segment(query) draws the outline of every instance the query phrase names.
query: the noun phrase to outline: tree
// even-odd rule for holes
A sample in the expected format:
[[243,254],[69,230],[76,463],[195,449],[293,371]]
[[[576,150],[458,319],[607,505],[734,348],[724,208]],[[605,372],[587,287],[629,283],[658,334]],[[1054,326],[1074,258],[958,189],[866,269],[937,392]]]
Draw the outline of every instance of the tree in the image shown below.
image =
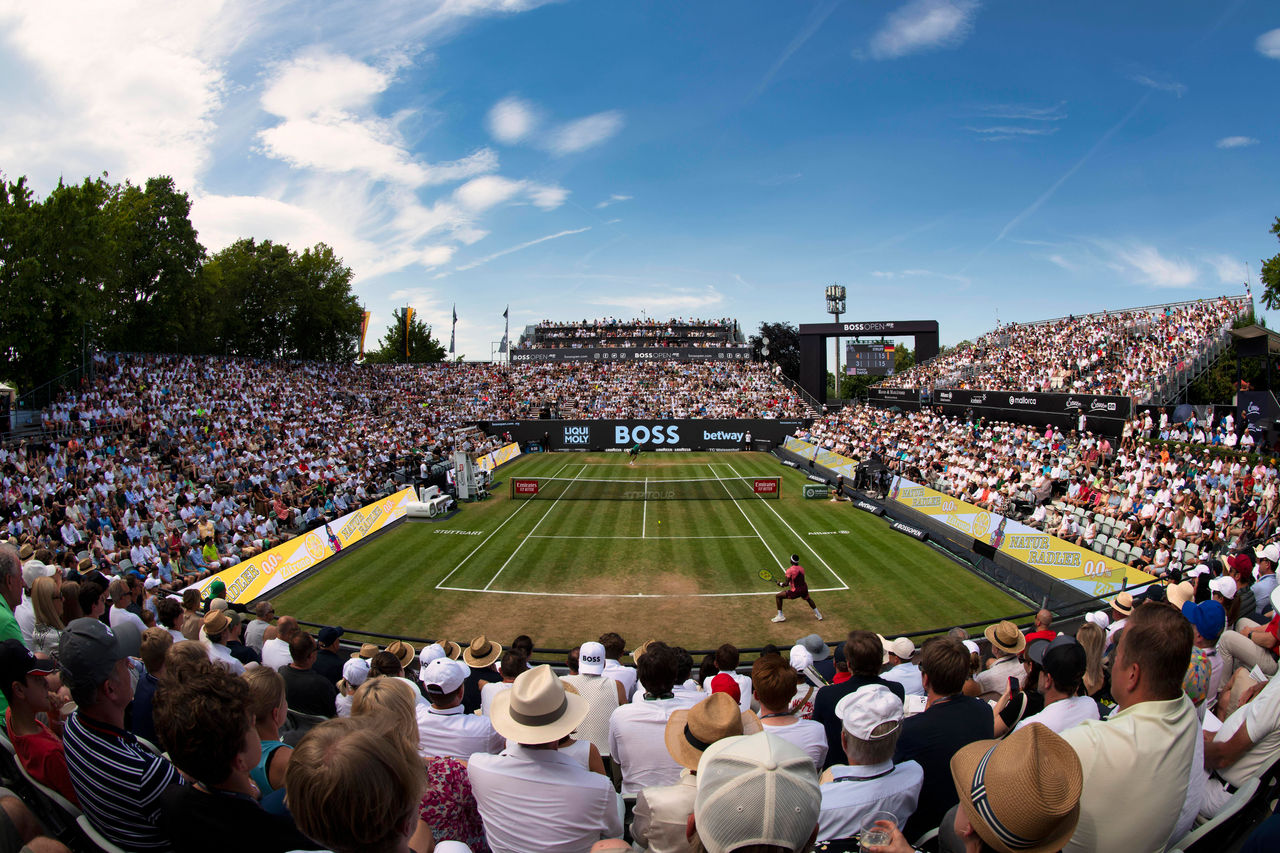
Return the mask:
[[408,346],[406,351],[405,309],[401,308],[393,311],[393,320],[382,339],[378,350],[366,353],[366,360],[377,363],[434,363],[442,361],[446,354],[444,347],[431,336],[432,328],[416,316],[409,322],[408,339]]
[[[799,381],[800,369],[799,336],[798,329],[795,325],[783,322],[777,323],[761,322],[759,334],[750,336],[749,340],[752,347],[752,360],[774,362],[781,366],[783,374],[795,381]],[[768,338],[769,356],[762,355],[762,338]]]
[[895,346],[894,367],[895,373],[902,373],[914,366],[915,362],[914,353],[903,344],[900,343]]
[[[1263,285],[1262,304],[1267,308],[1273,310],[1280,308],[1280,253],[1271,258],[1262,260],[1262,266],[1260,277]],[[1280,238],[1280,217],[1277,217],[1271,228],[1271,233]]]

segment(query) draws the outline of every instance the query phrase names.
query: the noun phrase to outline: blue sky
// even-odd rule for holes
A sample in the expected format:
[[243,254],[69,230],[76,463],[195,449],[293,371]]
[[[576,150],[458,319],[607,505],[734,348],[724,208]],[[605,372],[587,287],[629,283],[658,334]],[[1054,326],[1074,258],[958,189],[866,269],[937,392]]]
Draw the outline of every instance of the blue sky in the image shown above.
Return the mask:
[[169,173],[193,196],[193,220],[211,251],[245,235],[301,247],[325,240],[355,269],[357,295],[372,313],[371,346],[398,305],[413,304],[448,344],[450,307],[457,303],[459,353],[488,359],[509,302],[513,331],[545,317],[732,316],[753,330],[760,321],[824,322],[823,287],[835,281],[849,288],[849,320],[939,319],[944,344],[977,336],[1001,320],[1025,320],[1243,291],[1244,275],[1280,249],[1272,234],[1280,128],[1273,95],[1280,80],[1280,6],[1263,0],[1048,4],[1009,0],[640,3],[518,0],[369,0],[365,2],[0,2],[0,170],[10,179],[27,174],[38,191],[105,171],[116,181]]

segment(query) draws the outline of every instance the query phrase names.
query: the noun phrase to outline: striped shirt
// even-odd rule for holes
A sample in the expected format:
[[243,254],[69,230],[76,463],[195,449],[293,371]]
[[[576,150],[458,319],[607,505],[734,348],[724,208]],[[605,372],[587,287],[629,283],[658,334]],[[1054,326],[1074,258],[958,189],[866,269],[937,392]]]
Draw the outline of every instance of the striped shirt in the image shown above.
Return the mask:
[[82,809],[91,822],[108,840],[130,851],[167,851],[173,849],[168,836],[157,828],[160,811],[160,795],[170,784],[184,784],[182,777],[171,763],[140,746],[132,734],[104,722],[87,718],[76,712],[67,721],[64,732],[64,747],[68,769]]

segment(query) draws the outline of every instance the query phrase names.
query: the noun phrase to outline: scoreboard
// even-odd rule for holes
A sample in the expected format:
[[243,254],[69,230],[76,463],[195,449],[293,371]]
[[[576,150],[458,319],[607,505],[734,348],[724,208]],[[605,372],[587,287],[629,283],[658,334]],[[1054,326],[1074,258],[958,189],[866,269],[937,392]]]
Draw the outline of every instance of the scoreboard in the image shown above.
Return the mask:
[[876,376],[885,376],[894,374],[896,348],[894,344],[867,344],[850,342],[846,347],[846,375],[857,376],[867,375]]

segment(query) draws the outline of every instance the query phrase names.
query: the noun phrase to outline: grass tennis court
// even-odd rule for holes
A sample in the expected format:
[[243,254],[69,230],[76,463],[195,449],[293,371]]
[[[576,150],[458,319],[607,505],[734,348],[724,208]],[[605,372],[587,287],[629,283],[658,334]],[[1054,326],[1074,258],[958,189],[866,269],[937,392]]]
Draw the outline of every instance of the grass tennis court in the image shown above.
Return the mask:
[[[632,645],[654,636],[697,649],[728,640],[740,645],[787,644],[814,630],[831,640],[858,626],[889,633],[996,617],[1027,608],[926,545],[890,530],[886,522],[846,504],[802,498],[805,476],[764,453],[644,453],[633,467],[622,453],[525,455],[499,471],[492,497],[440,522],[410,521],[339,557],[276,599],[276,610],[310,621],[393,634],[466,640],[482,632],[506,644],[518,633],[529,633],[540,647],[566,647],[615,629]],[[787,622],[771,624],[777,587],[759,577],[761,568],[779,574],[793,552],[800,555],[811,593],[826,619],[819,623],[804,602],[786,602]],[[512,499],[511,478],[555,477],[536,499]],[[768,500],[750,497],[752,478],[781,477],[781,497]],[[724,499],[668,500],[664,495],[689,491]],[[629,491],[633,499],[598,499]],[[613,480],[638,481],[615,487]]]

